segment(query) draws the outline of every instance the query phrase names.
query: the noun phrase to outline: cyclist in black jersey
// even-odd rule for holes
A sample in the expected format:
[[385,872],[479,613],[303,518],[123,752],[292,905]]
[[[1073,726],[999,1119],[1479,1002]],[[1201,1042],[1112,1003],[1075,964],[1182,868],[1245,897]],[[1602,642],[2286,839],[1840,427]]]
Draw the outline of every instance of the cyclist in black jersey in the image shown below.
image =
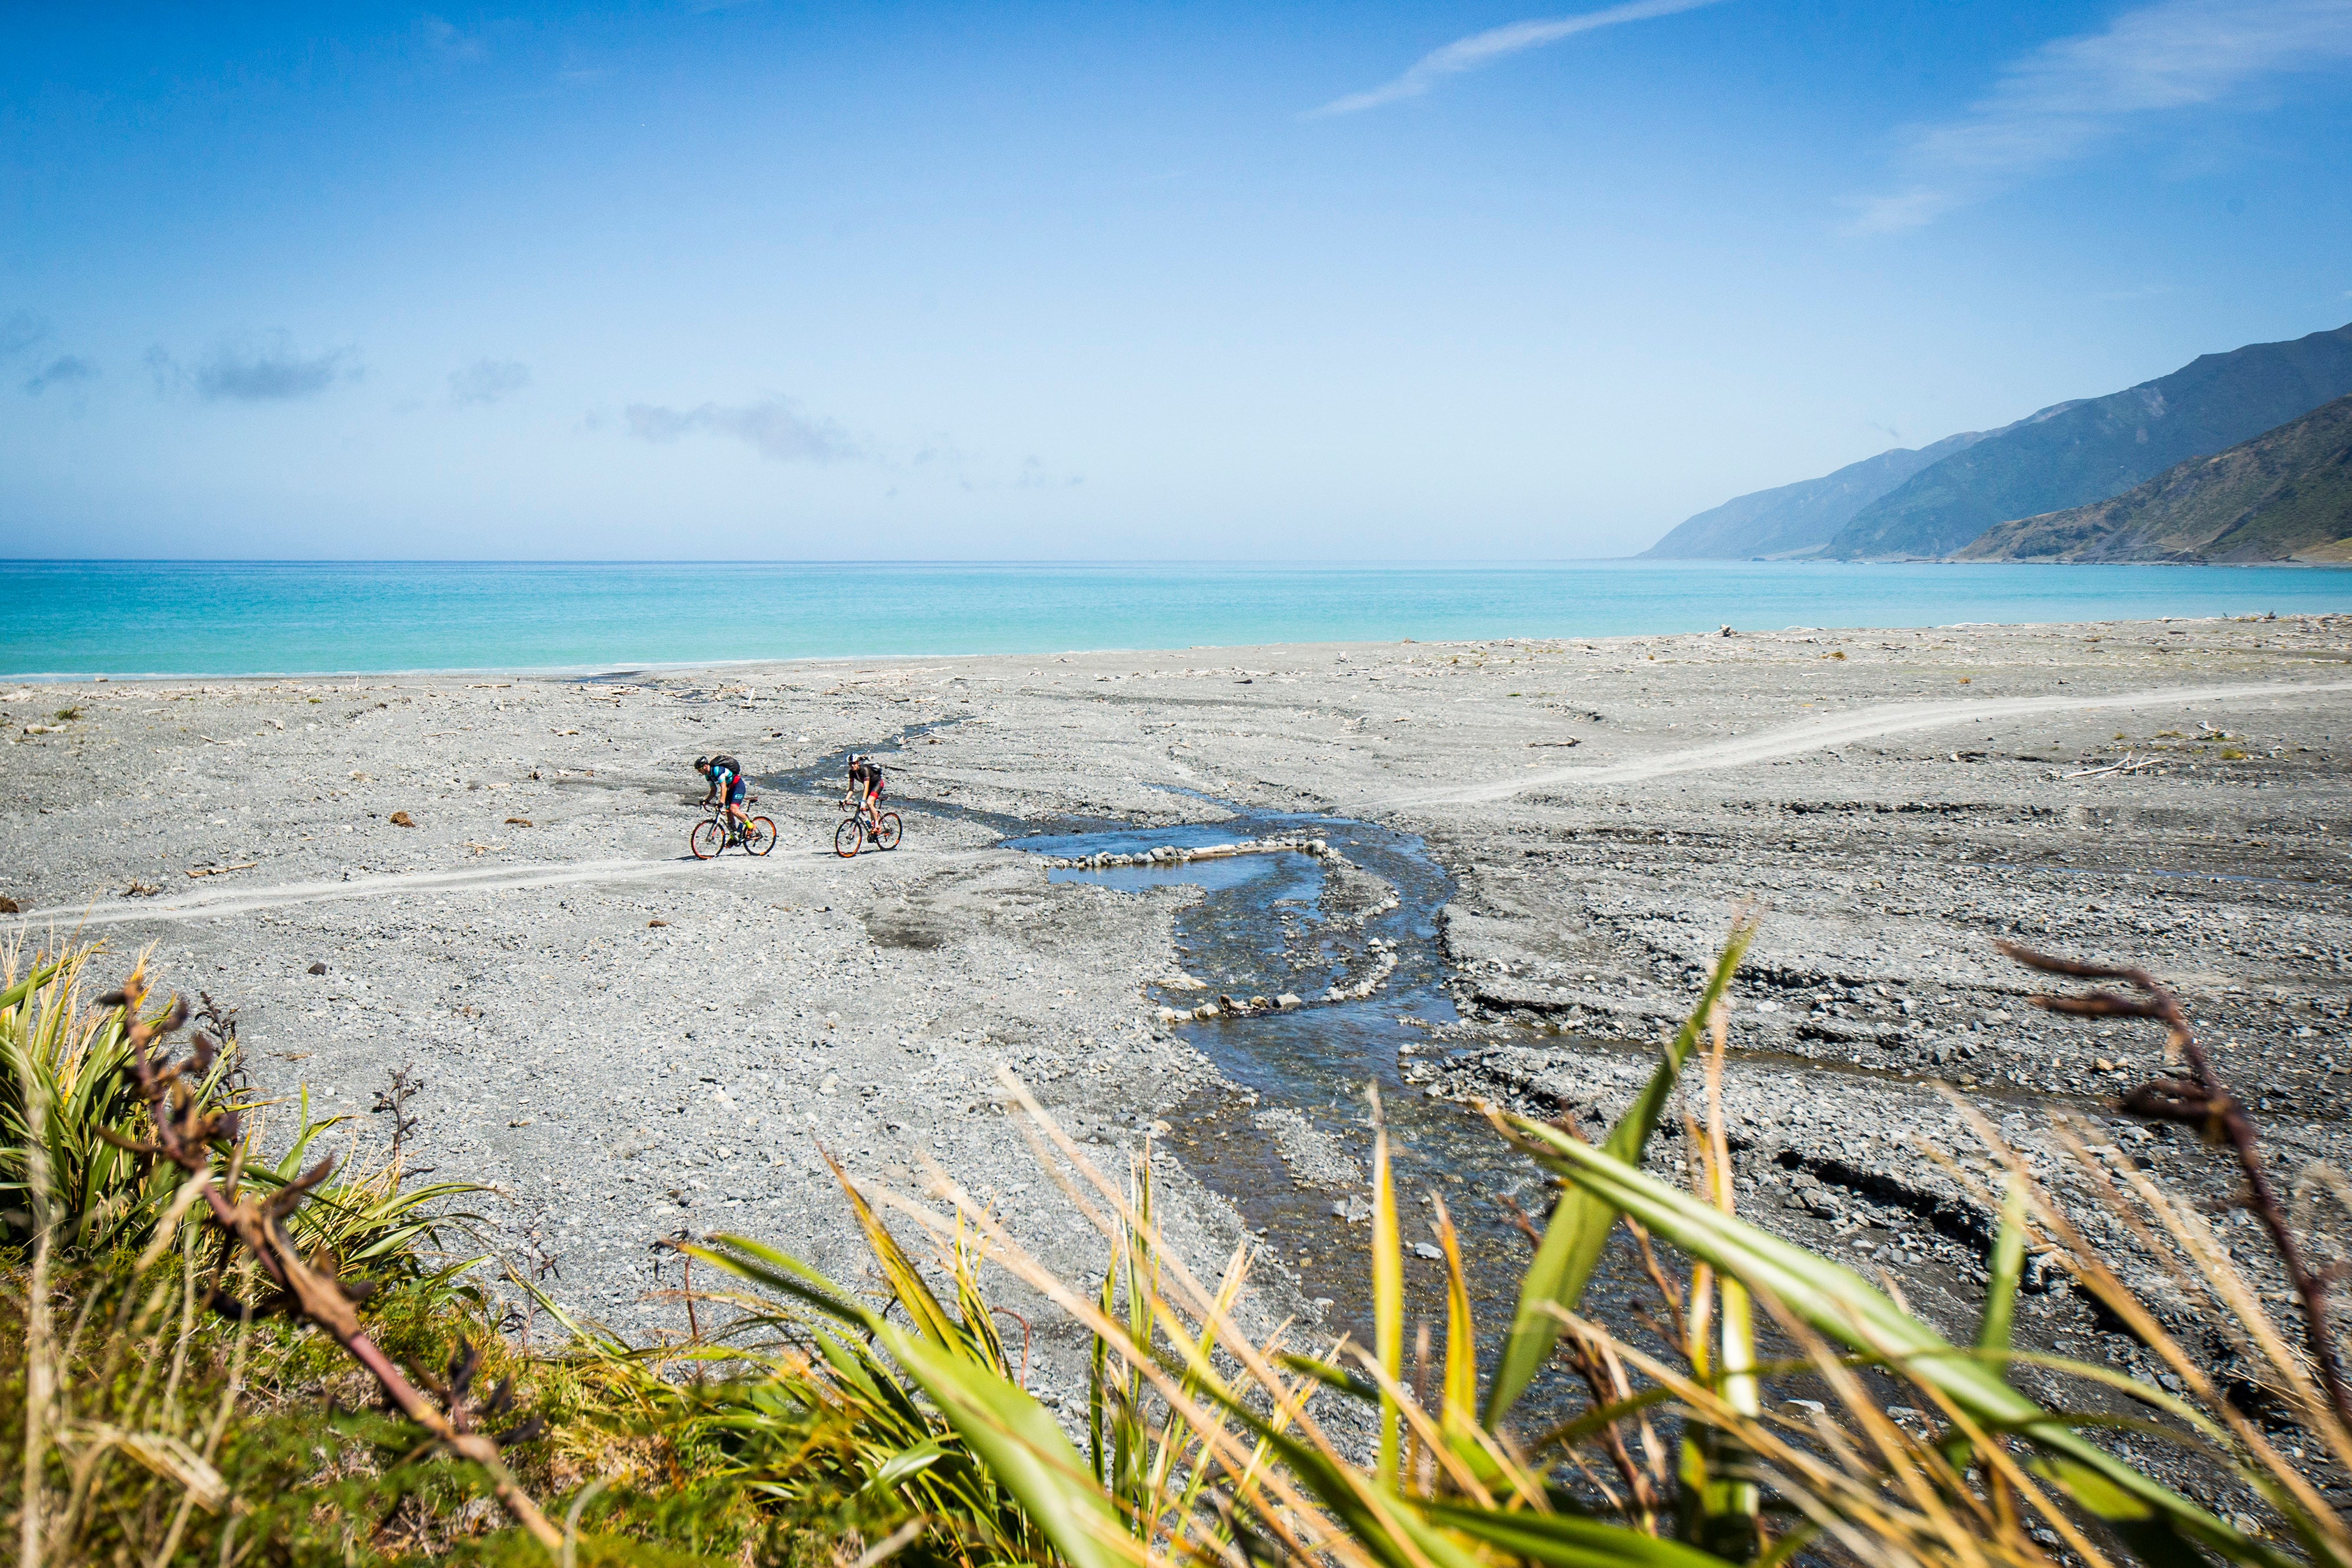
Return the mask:
[[885,775],[879,766],[867,754],[857,754],[851,758],[848,773],[848,792],[871,831],[878,821],[878,807],[886,789]]

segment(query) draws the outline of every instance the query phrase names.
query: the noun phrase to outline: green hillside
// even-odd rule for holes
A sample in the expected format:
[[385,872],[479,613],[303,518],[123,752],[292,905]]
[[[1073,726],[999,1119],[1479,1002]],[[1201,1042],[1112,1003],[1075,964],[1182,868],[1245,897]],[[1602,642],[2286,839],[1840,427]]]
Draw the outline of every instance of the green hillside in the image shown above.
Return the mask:
[[1826,476],[1738,497],[1685,520],[1637,559],[1739,559],[1789,555],[1816,549],[1829,541],[1864,507],[1932,464],[1983,438],[1983,432],[1957,434],[1918,449],[1894,449],[1848,465]]
[[2352,559],[2352,396],[2346,396],[2215,456],[2186,461],[2125,494],[2094,504],[2000,524],[1955,553],[1963,560],[2247,562]]
[[2050,410],[1942,459],[1863,508],[1832,540],[1824,554],[1843,558],[1943,558],[2004,522],[2077,507],[2119,495],[2184,461],[2222,452],[2352,392],[2352,325],[2284,342],[2258,344],[2200,358],[2178,371],[2119,392]]

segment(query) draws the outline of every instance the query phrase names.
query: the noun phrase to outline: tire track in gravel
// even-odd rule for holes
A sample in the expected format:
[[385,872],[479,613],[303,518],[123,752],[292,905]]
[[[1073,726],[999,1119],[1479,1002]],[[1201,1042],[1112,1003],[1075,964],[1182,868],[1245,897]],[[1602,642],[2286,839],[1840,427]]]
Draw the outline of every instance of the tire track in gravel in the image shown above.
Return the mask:
[[[1350,811],[1489,802],[1540,789],[1563,785],[1606,786],[1740,767],[1876,737],[1980,722],[2053,714],[2295,696],[2352,691],[2352,680],[2165,687],[2096,695],[1963,699],[1936,703],[1882,704],[1843,714],[1823,716],[1774,730],[1613,764],[1545,769],[1486,783],[1381,797],[1347,806]],[[732,876],[758,871],[760,863],[747,858],[700,862],[681,858],[618,858],[521,866],[474,867],[234,888],[134,905],[62,905],[26,912],[9,920],[19,932],[38,925],[79,928],[207,919],[289,905],[443,892],[514,892],[581,883],[656,880],[686,872]],[[914,850],[905,859],[964,859],[985,852]],[[834,860],[829,851],[811,851],[813,862]]]
[[1767,732],[1612,764],[1545,769],[1490,782],[1388,796],[1347,806],[1354,811],[1497,801],[1537,789],[1563,785],[1601,786],[1640,782],[1679,774],[1730,768],[1878,737],[1979,722],[2065,713],[2298,696],[2309,694],[2352,691],[2352,681],[2290,682],[2166,687],[2079,697],[1971,698],[1933,703],[1882,704],[1843,714],[1827,715]]
[[[70,929],[143,923],[170,923],[214,918],[292,905],[451,892],[515,892],[585,883],[653,881],[681,873],[740,877],[762,869],[774,870],[803,859],[816,864],[839,860],[829,849],[776,862],[722,857],[717,860],[617,858],[590,861],[379,874],[341,880],[244,886],[151,903],[99,907],[62,905],[26,912],[11,919],[19,931],[41,925]],[[969,858],[983,852],[916,850],[891,854],[894,862]]]

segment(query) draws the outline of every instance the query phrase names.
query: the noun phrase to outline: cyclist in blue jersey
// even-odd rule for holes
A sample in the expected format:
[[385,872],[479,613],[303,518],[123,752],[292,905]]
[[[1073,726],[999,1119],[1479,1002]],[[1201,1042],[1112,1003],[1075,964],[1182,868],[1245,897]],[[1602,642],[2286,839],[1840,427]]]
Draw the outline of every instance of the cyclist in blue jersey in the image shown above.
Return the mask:
[[706,806],[723,800],[730,841],[740,841],[743,832],[748,789],[740,762],[729,755],[698,758],[694,765],[709,784],[702,803]]

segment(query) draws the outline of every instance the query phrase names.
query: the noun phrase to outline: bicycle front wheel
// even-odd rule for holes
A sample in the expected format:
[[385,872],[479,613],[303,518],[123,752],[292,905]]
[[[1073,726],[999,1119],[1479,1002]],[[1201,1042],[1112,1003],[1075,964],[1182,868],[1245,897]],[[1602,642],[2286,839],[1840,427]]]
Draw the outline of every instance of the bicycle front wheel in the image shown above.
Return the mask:
[[835,842],[836,853],[843,858],[854,858],[862,849],[865,836],[863,825],[856,817],[844,820],[837,829]]
[[706,820],[698,823],[690,834],[689,848],[697,860],[708,860],[719,854],[725,845],[726,837],[724,831],[716,820]]
[[902,831],[899,816],[892,812],[884,812],[878,818],[873,839],[879,849],[887,852],[897,849],[901,838]]
[[765,856],[773,846],[777,838],[777,831],[772,820],[762,816],[747,819],[744,830],[744,844],[748,853],[756,856]]

